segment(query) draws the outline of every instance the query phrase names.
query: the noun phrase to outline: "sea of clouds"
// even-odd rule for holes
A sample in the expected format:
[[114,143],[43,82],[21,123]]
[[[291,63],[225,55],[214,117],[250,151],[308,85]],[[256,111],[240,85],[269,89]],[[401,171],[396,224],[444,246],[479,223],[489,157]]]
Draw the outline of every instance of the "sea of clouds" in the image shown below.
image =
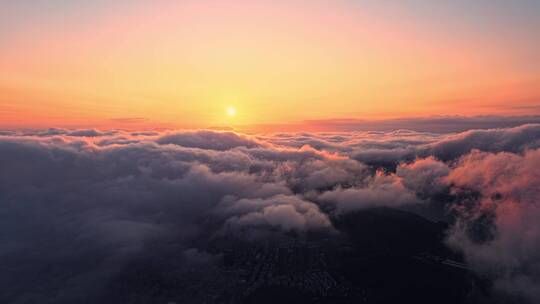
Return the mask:
[[201,241],[219,235],[228,235],[254,242],[274,234],[339,233],[332,223],[332,218],[363,209],[382,206],[407,209],[431,219],[452,219],[447,238],[448,246],[463,253],[467,262],[477,273],[492,279],[497,290],[540,302],[540,124],[527,124],[518,127],[467,131],[459,133],[440,134],[403,130],[384,132],[284,133],[247,135],[231,132],[205,130],[189,131],[146,131],[142,132],[56,129],[0,132],[0,302],[9,303],[75,303],[92,294],[100,294],[111,280],[134,259],[143,255],[158,255],[164,246],[182,254],[176,257],[188,266],[214,259],[201,245]]

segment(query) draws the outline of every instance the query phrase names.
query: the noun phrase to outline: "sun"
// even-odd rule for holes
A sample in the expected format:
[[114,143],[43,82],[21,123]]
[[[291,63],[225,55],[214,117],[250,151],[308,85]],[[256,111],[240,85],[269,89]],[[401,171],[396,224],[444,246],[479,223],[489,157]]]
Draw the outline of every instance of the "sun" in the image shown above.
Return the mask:
[[236,116],[237,112],[235,107],[231,106],[230,106],[226,108],[226,112],[227,116],[232,117]]

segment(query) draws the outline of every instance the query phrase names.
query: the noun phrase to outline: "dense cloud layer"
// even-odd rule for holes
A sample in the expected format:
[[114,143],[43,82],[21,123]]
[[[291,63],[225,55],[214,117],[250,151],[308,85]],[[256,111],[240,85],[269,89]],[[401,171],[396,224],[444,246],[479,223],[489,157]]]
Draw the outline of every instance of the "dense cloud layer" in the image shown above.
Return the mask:
[[[453,229],[449,240],[450,244],[462,250],[470,262],[479,271],[496,277],[496,286],[506,291],[520,293],[531,299],[540,300],[540,175],[538,169],[540,165],[540,150],[531,150],[522,155],[503,153],[495,154],[476,151],[461,159],[458,165],[445,179],[454,186],[455,191],[476,191],[482,196],[472,204],[456,205],[462,216]],[[475,229],[483,231],[480,239],[469,235]]]
[[412,130],[420,132],[436,132],[440,133],[461,132],[473,129],[511,128],[526,124],[536,124],[540,123],[540,116],[475,116],[471,117],[457,116],[436,116],[434,117],[429,117],[390,119],[374,121],[367,120],[347,119],[314,120],[303,123],[308,126],[313,126],[317,129],[326,129],[346,131],[368,131],[372,130],[389,131],[404,129]]
[[[0,269],[1,301],[14,303],[41,302],[79,302],[81,295],[99,295],[114,278],[126,268],[131,260],[149,255],[177,253],[186,264],[211,263],[216,257],[204,250],[203,243],[224,235],[255,242],[259,239],[284,235],[304,236],[311,233],[334,235],[340,232],[332,225],[332,219],[350,212],[380,206],[417,210],[424,215],[436,217],[446,213],[454,215],[455,223],[449,231],[448,244],[464,253],[474,270],[493,279],[499,290],[522,296],[532,301],[540,300],[540,231],[539,218],[540,177],[535,169],[540,166],[540,125],[531,124],[507,129],[473,130],[455,134],[422,133],[404,130],[387,132],[293,133],[249,136],[230,132],[202,131],[170,132],[139,132],[55,129],[35,131],[7,131],[0,133]],[[440,206],[440,213],[424,212]],[[162,245],[149,250],[149,243]]]

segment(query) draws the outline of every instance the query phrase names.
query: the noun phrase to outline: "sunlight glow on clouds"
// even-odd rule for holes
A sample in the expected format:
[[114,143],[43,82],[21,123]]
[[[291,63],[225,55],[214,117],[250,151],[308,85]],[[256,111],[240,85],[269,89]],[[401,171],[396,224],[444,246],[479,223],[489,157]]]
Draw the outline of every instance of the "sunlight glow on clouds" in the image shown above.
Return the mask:
[[[463,272],[452,286],[470,300],[540,303],[540,0],[409,0],[226,0],[94,0],[0,0],[0,303],[105,303],[154,302],[182,296],[182,303],[235,302],[260,286],[260,277],[273,277],[254,266],[250,281],[244,279],[251,270],[229,268],[224,262],[233,244],[250,249],[299,242],[306,249],[317,248],[317,265],[325,263],[324,250],[307,242],[315,240],[334,251],[326,256],[350,271],[349,247],[374,252],[359,236],[384,239],[377,229],[398,231],[399,242],[381,240],[384,258],[398,257],[402,248],[410,260],[429,255],[434,247],[456,262]],[[413,217],[414,228],[391,219],[373,223],[357,215],[375,210],[404,215],[404,222]],[[349,290],[349,284],[331,276],[337,293],[367,301],[368,289]],[[334,292],[321,283],[319,301],[333,300]],[[422,279],[418,293],[439,295],[437,288],[426,287]],[[404,290],[393,266],[385,274],[400,283],[398,294]],[[293,273],[273,282],[302,281]],[[216,293],[202,286],[214,286],[218,277],[223,284]],[[305,276],[322,269],[310,264]],[[349,218],[355,225],[350,231],[344,224]],[[389,290],[376,285],[375,294]],[[426,247],[407,251],[421,242]],[[367,274],[363,279],[380,284]]]
[[[336,218],[355,211],[382,206],[405,209],[435,220],[454,214],[456,220],[450,226],[447,239],[449,245],[465,254],[466,260],[476,272],[494,280],[496,290],[525,297],[533,302],[540,299],[539,245],[540,227],[537,220],[540,212],[535,199],[539,196],[540,179],[535,170],[540,164],[540,124],[531,124],[507,129],[472,130],[456,134],[435,134],[402,130],[389,132],[285,133],[251,136],[230,132],[204,131],[146,131],[142,132],[54,129],[27,131],[1,131],[0,136],[0,200],[3,205],[0,214],[0,237],[3,241],[0,253],[0,281],[5,292],[0,294],[2,302],[30,301],[46,298],[62,302],[79,301],[82,297],[98,301],[105,285],[129,270],[132,259],[175,253],[174,264],[195,265],[202,270],[219,257],[204,251],[199,245],[221,235],[252,241],[294,233],[300,236],[312,233],[335,235],[341,233],[333,224]],[[150,243],[161,247],[145,247]],[[161,263],[173,263],[163,258]]]

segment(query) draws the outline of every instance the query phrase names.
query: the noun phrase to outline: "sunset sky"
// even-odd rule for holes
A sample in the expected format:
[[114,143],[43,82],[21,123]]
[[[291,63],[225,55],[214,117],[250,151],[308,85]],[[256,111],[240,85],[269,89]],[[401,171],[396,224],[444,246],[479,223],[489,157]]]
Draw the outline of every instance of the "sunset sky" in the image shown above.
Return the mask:
[[0,1],[0,127],[120,127],[141,126],[195,128],[246,125],[276,125],[328,119],[379,119],[444,115],[540,115],[540,0],[505,1],[501,0],[407,1],[374,0],[370,1],[324,1],[312,0],[282,1],[208,1],[202,0],[164,1],[106,1],[21,0],[17,1]]
[[540,29],[540,0],[0,0],[0,304],[38,303],[43,304],[99,303],[104,304],[168,303],[199,304],[295,303],[540,304]]

